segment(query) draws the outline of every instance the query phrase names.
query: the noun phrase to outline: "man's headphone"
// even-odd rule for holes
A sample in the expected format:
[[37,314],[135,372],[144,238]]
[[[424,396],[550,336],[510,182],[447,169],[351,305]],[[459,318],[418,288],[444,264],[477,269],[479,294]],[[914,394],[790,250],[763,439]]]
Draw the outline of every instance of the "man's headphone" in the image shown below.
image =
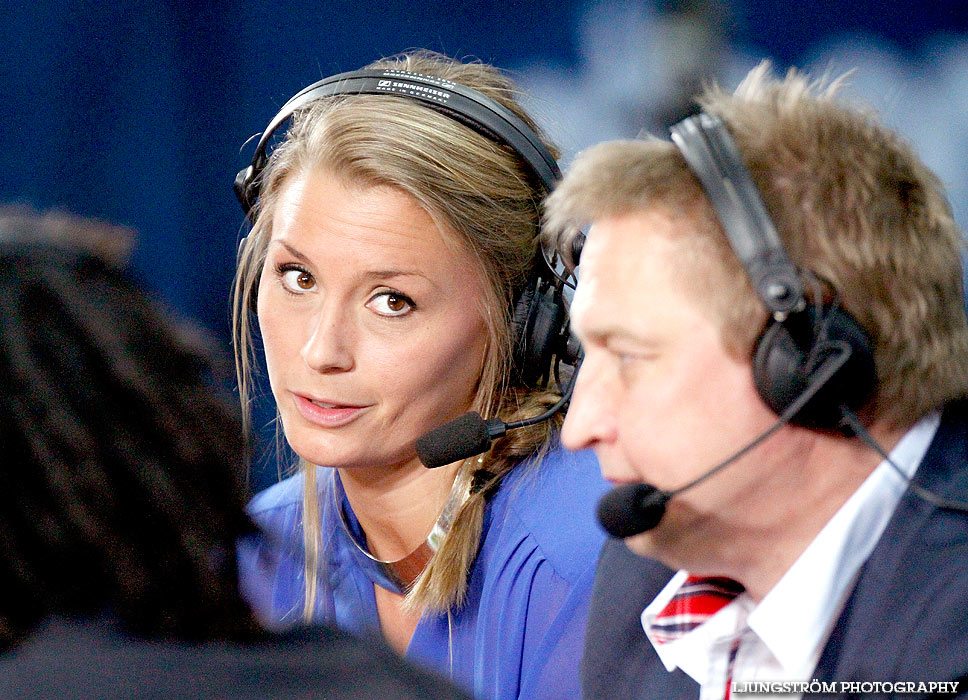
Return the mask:
[[[394,69],[377,69],[348,72],[328,77],[308,86],[289,99],[269,123],[258,142],[251,164],[239,172],[235,180],[234,189],[247,217],[253,218],[261,187],[261,174],[267,164],[269,143],[276,131],[298,110],[318,99],[340,95],[391,95],[414,100],[470,128],[479,134],[511,149],[534,175],[546,193],[551,191],[561,176],[556,160],[532,128],[510,110],[477,91],[445,79]],[[563,282],[539,245],[534,264],[528,279],[516,296],[512,320],[514,339],[514,368],[518,379],[527,386],[536,386],[549,378],[554,357],[571,365],[575,359],[567,357],[568,324],[563,295]]]
[[[764,402],[779,415],[819,381],[824,384],[791,420],[795,424],[822,430],[841,429],[843,407],[854,413],[868,402],[878,384],[870,339],[856,320],[836,303],[805,300],[801,275],[788,256],[757,189],[722,119],[703,112],[671,127],[671,138],[704,188],[733,249],[743,265],[747,275],[772,318],[754,346],[752,366],[755,385]],[[839,364],[832,376],[828,370],[832,357]]]

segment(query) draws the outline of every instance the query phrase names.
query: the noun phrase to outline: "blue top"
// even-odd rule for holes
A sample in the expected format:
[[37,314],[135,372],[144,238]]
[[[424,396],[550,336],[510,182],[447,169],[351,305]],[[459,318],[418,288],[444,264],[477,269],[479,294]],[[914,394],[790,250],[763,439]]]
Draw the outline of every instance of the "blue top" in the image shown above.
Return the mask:
[[[597,558],[604,536],[594,519],[595,502],[607,488],[591,451],[572,453],[558,447],[550,451],[536,468],[524,462],[507,475],[485,511],[481,548],[469,575],[466,604],[449,614],[425,614],[418,623],[406,654],[408,659],[447,676],[482,700],[541,699],[580,699],[579,672],[586,618]],[[255,544],[240,547],[240,569],[244,593],[261,618],[286,623],[301,620],[304,594],[304,565],[301,523],[303,477],[298,474],[258,494],[249,506],[250,514],[267,533]],[[374,572],[341,526],[328,471],[321,468],[317,481],[324,544],[313,620],[331,622],[360,635],[381,634],[374,592]]]

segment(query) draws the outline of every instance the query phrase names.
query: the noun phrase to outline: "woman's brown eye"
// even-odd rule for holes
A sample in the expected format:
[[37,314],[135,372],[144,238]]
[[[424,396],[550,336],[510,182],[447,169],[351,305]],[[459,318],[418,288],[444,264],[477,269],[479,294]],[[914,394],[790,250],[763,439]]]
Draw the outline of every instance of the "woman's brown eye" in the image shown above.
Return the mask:
[[404,294],[394,293],[388,291],[379,293],[370,299],[366,304],[367,308],[381,316],[388,317],[401,317],[410,313],[415,307],[413,301]]
[[283,287],[289,292],[295,294],[313,291],[316,287],[315,278],[310,272],[293,267],[280,267],[279,270]]

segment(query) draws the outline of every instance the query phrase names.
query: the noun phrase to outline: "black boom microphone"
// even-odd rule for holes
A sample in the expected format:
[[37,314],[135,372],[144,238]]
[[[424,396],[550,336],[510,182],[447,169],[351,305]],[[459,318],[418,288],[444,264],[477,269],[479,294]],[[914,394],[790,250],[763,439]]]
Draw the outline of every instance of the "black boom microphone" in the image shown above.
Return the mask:
[[673,497],[701,483],[742,457],[791,420],[844,365],[852,355],[850,346],[842,342],[832,342],[824,349],[831,352],[819,365],[811,381],[800,395],[783,412],[772,426],[727,458],[682,487],[669,491],[644,483],[624,484],[615,488],[600,499],[597,509],[598,520],[609,535],[618,538],[625,538],[645,532],[656,527],[664,516],[667,502]]
[[597,510],[598,521],[610,535],[617,538],[624,538],[645,532],[656,527],[664,515],[667,502],[673,497],[697,485],[737,460],[762,442],[790,420],[786,413],[769,428],[729,457],[684,486],[671,491],[662,490],[652,485],[643,483],[624,484],[615,488],[600,499]]
[[634,483],[618,486],[601,498],[597,508],[597,516],[600,523],[609,535],[616,538],[625,538],[645,532],[657,526],[665,512],[666,502],[672,497],[673,492],[664,491],[654,486],[643,483]]
[[573,378],[567,389],[557,403],[541,414],[524,420],[507,423],[497,418],[485,419],[477,412],[468,412],[430,431],[416,440],[416,451],[425,468],[434,468],[446,465],[486,451],[492,441],[505,435],[507,431],[535,424],[549,419],[564,407],[571,396],[574,384]]

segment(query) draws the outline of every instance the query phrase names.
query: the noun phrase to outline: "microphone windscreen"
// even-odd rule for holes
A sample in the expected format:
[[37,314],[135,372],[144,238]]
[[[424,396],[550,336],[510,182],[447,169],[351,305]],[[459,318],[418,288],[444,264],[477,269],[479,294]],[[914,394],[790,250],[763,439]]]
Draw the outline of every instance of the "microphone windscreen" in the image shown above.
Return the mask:
[[609,535],[618,538],[626,538],[652,529],[659,523],[665,512],[665,505],[670,497],[668,493],[648,484],[638,483],[620,485],[602,497],[598,503],[597,514],[599,522]]
[[491,441],[485,420],[477,412],[468,412],[428,432],[416,441],[416,451],[423,465],[428,468],[435,468],[487,451]]

